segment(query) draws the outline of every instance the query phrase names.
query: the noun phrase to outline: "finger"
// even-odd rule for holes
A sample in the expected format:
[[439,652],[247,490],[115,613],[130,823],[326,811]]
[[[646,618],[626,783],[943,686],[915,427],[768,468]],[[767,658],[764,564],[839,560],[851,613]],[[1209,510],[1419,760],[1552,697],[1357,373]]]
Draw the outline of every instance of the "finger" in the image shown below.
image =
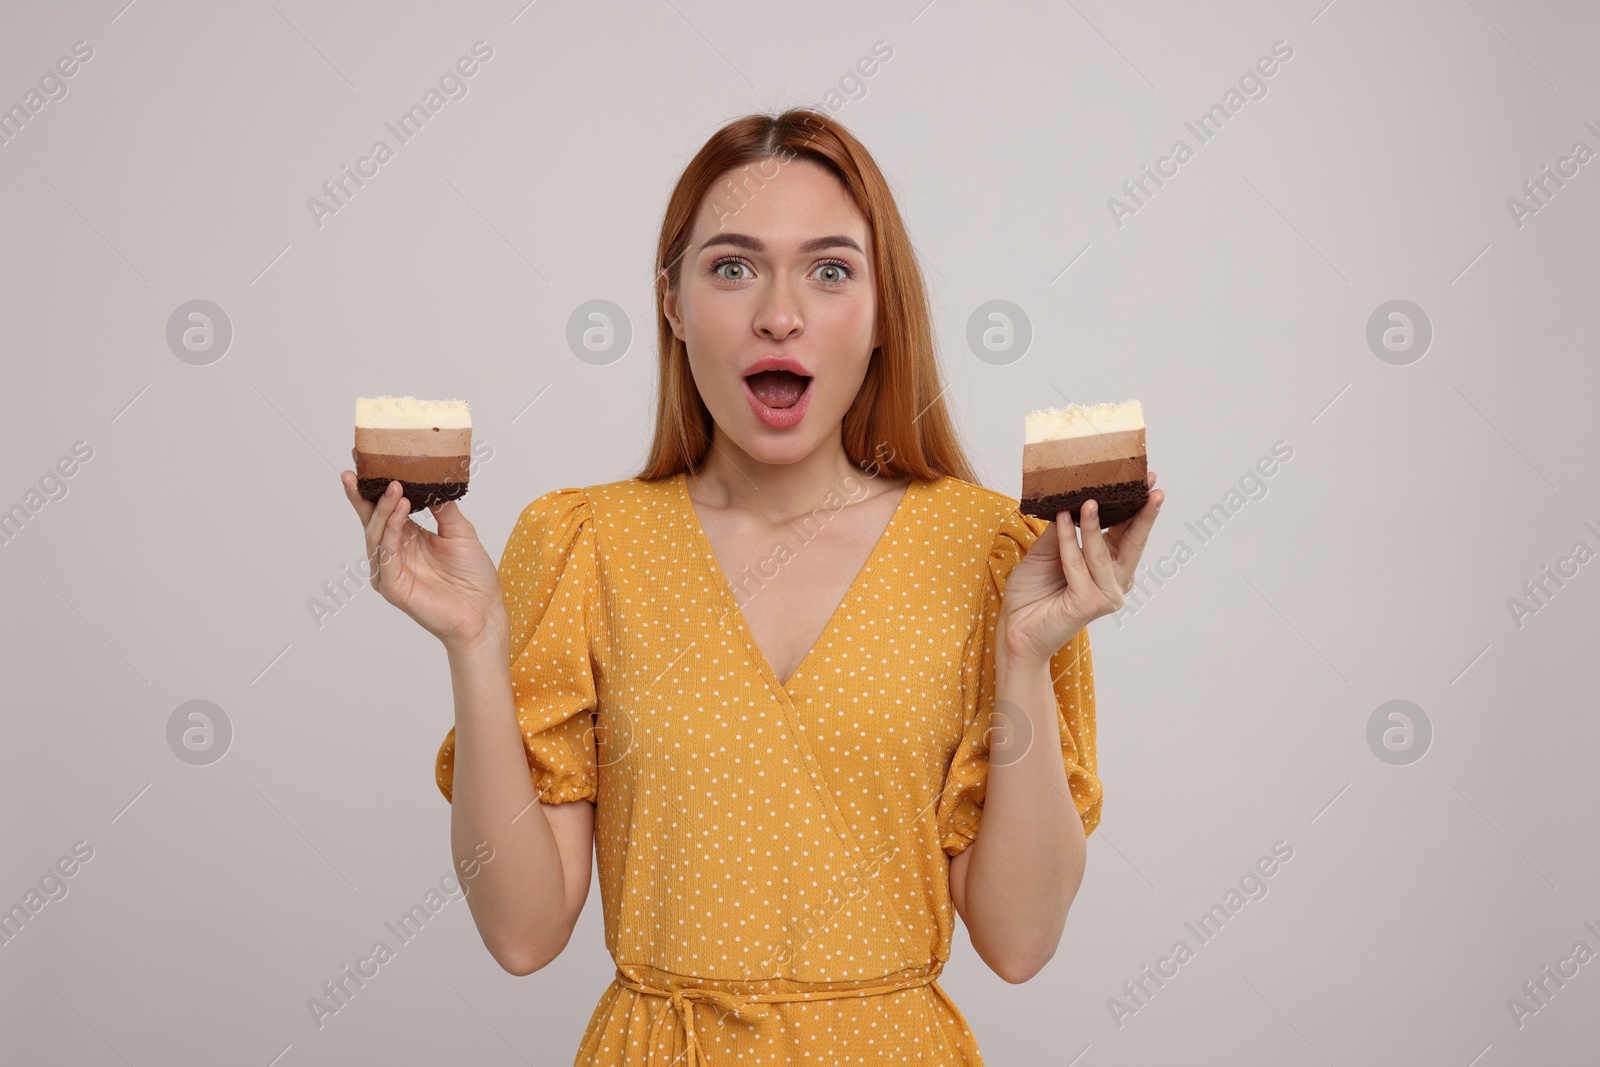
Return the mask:
[[[1087,596],[1094,586],[1094,580],[1086,566],[1075,528],[1069,512],[1064,511],[1059,513],[1056,525],[1059,530],[1059,551],[1064,576],[1074,600]],[[1083,515],[1080,507],[1080,520],[1085,522],[1094,521]]]
[[439,535],[449,537],[465,536],[474,533],[474,528],[461,512],[455,500],[449,500],[440,505],[434,505],[430,509],[436,521]]
[[1089,572],[1096,586],[1113,603],[1120,607],[1123,593],[1105,535],[1100,527],[1098,501],[1085,501],[1082,511],[1084,518],[1083,555]]
[[398,511],[403,517],[409,514],[402,506],[404,499],[402,483],[392,479],[377,504],[367,527],[366,534],[369,563],[369,575],[380,576],[385,564],[393,560],[397,549],[392,545],[386,546],[383,540]]
[[364,528],[368,522],[376,506],[375,502],[367,500],[359,491],[357,477],[354,472],[346,470],[341,473],[341,481],[346,495],[352,506],[356,511]]
[[406,524],[410,522],[409,515],[409,504],[403,494],[396,493],[391,510],[383,526],[379,543],[377,563],[380,579],[387,581],[399,565],[398,559]]
[[[1059,535],[1059,529],[1064,521],[1070,526],[1072,520],[1067,512],[1058,512],[1054,520],[1047,522],[1044,530],[1034,542],[1034,546],[1039,546],[1039,550],[1042,556],[1053,548],[1048,539],[1056,539]],[[1029,552],[1033,550],[1031,546]]]
[[401,487],[398,481],[391,480],[375,505],[365,524],[366,539],[369,555],[376,550],[388,521],[392,510],[401,494]]
[[[1129,524],[1125,521],[1110,529],[1110,539],[1114,551],[1118,549],[1127,530]],[[1148,471],[1146,480],[1147,486],[1147,501],[1153,491],[1157,478],[1155,471]],[[1157,508],[1164,497],[1164,491],[1157,499]]]
[[1152,494],[1136,514],[1113,531],[1112,543],[1116,553],[1116,564],[1119,578],[1124,588],[1131,584],[1133,573],[1146,546],[1151,529],[1165,498],[1164,490]]
[[[376,503],[368,500],[360,493],[358,476],[353,470],[341,471],[341,481],[345,489],[347,497],[357,512],[364,527],[370,519]],[[357,453],[356,449],[352,448],[351,452],[353,461]]]

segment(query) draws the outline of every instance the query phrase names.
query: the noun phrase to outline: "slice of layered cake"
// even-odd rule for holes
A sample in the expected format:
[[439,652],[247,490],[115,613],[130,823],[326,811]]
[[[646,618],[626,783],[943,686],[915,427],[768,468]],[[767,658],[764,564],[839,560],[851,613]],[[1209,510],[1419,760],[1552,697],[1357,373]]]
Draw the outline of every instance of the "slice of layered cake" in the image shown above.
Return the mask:
[[1079,405],[1031,411],[1025,416],[1021,508],[1025,514],[1053,521],[1059,511],[1069,511],[1074,524],[1080,522],[1080,506],[1087,498],[1097,501],[1100,527],[1107,528],[1134,516],[1148,498],[1145,428],[1140,402],[1131,400],[1121,403]]
[[411,512],[459,498],[467,492],[471,453],[471,420],[468,405],[462,400],[427,401],[410,397],[382,396],[356,399],[354,456],[359,491],[366,500],[378,501],[392,479],[400,481]]

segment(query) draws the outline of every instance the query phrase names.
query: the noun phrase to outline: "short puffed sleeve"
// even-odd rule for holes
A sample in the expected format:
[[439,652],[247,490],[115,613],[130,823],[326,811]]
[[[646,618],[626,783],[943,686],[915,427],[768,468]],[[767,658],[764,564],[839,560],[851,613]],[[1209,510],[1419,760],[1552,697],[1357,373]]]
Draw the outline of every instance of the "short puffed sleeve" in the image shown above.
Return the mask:
[[[962,664],[962,692],[965,717],[963,735],[952,758],[936,810],[940,845],[951,858],[963,852],[977,836],[987,784],[989,739],[995,694],[995,640],[1003,593],[1011,571],[1048,524],[1015,508],[1002,518],[990,548],[977,621],[964,652]],[[1059,649],[1049,665],[1056,702],[1062,757],[1072,798],[1087,836],[1099,823],[1103,790],[1096,763],[1094,681],[1087,626]]]
[[[598,703],[590,654],[595,604],[596,565],[592,507],[583,489],[556,489],[527,504],[514,525],[497,569],[508,615],[510,671],[514,704],[530,772],[539,799],[548,805],[595,798],[597,784],[594,715]],[[450,728],[436,757],[436,782],[447,800],[452,797],[455,727]]]

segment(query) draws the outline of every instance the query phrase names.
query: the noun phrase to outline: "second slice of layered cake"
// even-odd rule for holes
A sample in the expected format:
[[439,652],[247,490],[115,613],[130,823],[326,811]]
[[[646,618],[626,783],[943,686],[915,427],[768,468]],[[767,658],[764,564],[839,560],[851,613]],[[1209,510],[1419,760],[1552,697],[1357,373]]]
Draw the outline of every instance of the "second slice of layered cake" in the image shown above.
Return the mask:
[[1100,527],[1107,528],[1132,517],[1148,499],[1145,425],[1140,402],[1132,400],[1121,403],[1070,406],[1031,411],[1025,416],[1021,505],[1022,513],[1053,521],[1060,510],[1069,512],[1074,523],[1080,523],[1080,507],[1087,498],[1097,501]]
[[462,497],[468,490],[471,454],[471,420],[468,405],[462,400],[420,400],[412,396],[358,397],[356,407],[354,456],[359,491],[366,500],[378,501],[392,479],[400,481],[411,512]]

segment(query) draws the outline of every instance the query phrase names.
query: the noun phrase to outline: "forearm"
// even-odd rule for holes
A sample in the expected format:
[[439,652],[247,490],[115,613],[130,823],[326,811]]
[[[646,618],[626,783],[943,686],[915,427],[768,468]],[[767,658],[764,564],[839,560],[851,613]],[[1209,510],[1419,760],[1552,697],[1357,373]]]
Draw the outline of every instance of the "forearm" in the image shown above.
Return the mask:
[[[513,702],[506,644],[503,638],[486,640],[467,648],[448,648],[455,705],[455,731],[450,844],[459,870],[476,871],[467,886],[469,907],[485,945],[503,968],[525,974],[557,955],[570,935],[563,868],[556,838],[532,783]],[[483,863],[483,843],[493,850],[491,862]]]
[[1025,981],[1045,965],[1058,946],[1069,909],[1083,877],[1087,847],[1082,823],[1071,797],[1061,752],[1061,735],[1049,661],[1012,660],[999,633],[995,669],[996,714],[991,731],[988,775],[980,831],[967,851],[971,853],[966,872],[964,917],[975,949],[996,972],[1011,982]]

